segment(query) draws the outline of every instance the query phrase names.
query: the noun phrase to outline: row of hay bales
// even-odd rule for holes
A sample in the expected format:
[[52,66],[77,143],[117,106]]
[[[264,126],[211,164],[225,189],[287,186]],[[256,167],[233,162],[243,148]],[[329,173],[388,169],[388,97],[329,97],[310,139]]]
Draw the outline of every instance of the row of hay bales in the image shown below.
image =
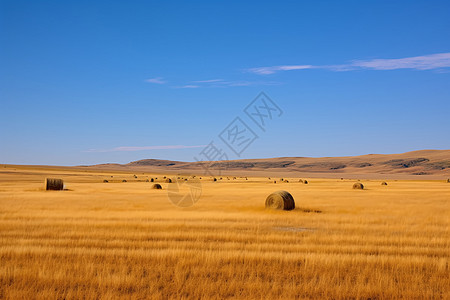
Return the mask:
[[[62,179],[54,178],[46,178],[45,181],[44,185],[46,190],[64,190],[64,183]],[[362,183],[358,182],[353,184],[353,189],[360,189],[360,190],[364,189],[364,185]],[[172,183],[172,179],[165,176],[163,178],[165,183]],[[151,178],[146,180],[146,182],[154,182],[159,178],[155,177],[157,178]],[[155,189],[162,189],[161,185],[159,184],[154,184],[153,187]],[[308,184],[308,181],[306,180],[299,179],[298,183]],[[382,186],[386,186],[389,184],[385,181],[384,181],[380,183]],[[282,178],[281,181],[284,182],[289,183],[289,181]],[[105,179],[106,180],[103,180],[104,183],[108,183],[109,181]],[[447,179],[446,183],[450,183],[450,179]],[[213,178],[213,181],[217,181],[217,178]],[[127,182],[127,180],[123,179],[122,182]],[[181,178],[187,181],[189,179],[185,178]],[[192,176],[193,179],[196,176]],[[178,179],[180,179],[179,176]],[[276,183],[276,181],[273,182]]]

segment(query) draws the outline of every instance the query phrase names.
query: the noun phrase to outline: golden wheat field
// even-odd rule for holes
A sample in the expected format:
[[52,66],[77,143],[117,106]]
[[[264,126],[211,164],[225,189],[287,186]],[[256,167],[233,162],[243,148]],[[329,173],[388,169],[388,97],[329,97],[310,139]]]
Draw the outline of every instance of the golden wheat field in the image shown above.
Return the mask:
[[[5,166],[0,172],[0,299],[118,299],[221,299],[225,298],[274,299],[312,298],[351,299],[450,299],[450,237],[450,184],[443,181],[388,181],[388,186],[381,186],[381,180],[361,180],[367,189],[352,190],[353,180],[308,178],[309,185],[298,183],[298,178],[288,178],[289,183],[274,183],[265,176],[213,181],[208,178],[202,178],[202,197],[193,207],[178,208],[167,199],[167,183],[162,182],[162,174],[153,174],[111,173],[70,169],[41,169],[34,167]],[[266,196],[275,190],[288,190],[295,199],[296,209],[292,211],[270,211],[263,208]],[[67,191],[44,191],[43,184],[45,177],[63,178]],[[150,190],[152,183],[144,180],[156,176],[164,189]]]

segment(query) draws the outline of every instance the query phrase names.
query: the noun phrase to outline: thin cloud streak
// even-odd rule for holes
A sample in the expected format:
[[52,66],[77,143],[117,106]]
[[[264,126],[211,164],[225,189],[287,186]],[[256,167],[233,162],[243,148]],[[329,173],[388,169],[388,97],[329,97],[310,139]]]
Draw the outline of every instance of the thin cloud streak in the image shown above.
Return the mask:
[[309,65],[284,65],[282,66],[262,67],[257,68],[253,68],[246,70],[249,72],[258,74],[262,75],[266,75],[275,73],[279,71],[299,70],[304,69],[309,69],[316,68],[315,66]]
[[162,79],[164,78],[160,77],[156,77],[156,78],[147,79],[146,82],[157,84],[164,84],[168,82]]
[[450,53],[441,53],[435,54],[421,56],[393,59],[382,59],[360,60],[355,60],[348,64],[315,66],[311,65],[288,65],[253,68],[247,69],[247,72],[254,73],[260,75],[267,75],[283,71],[310,69],[325,69],[338,72],[347,71],[360,70],[364,69],[371,70],[389,70],[404,69],[427,70],[446,68],[450,67]]
[[98,153],[109,152],[131,152],[135,151],[154,150],[161,150],[180,149],[184,149],[199,148],[206,147],[206,145],[184,146],[186,145],[166,145],[162,146],[123,146],[110,149],[90,149],[82,152]]

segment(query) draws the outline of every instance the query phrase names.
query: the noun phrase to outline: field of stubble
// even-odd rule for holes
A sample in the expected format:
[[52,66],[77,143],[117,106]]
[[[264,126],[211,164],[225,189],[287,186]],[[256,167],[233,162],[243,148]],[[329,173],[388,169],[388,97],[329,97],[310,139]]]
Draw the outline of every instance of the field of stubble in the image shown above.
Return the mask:
[[[378,180],[362,180],[367,190],[352,190],[353,180],[320,179],[308,178],[309,185],[294,182],[274,184],[266,178],[255,178],[217,181],[202,180],[202,197],[194,207],[178,208],[168,200],[165,183],[161,183],[163,190],[152,190],[144,178],[162,176],[139,173],[137,180],[131,174],[80,172],[71,170],[57,171],[7,167],[0,171],[0,298],[49,299],[111,298],[198,299],[246,298],[257,299],[327,298],[340,299],[390,299],[395,298],[450,299],[450,234],[450,184],[443,181],[388,181],[389,186],[381,186]],[[263,208],[267,194],[280,189],[288,190],[295,198],[297,209],[289,212],[268,211]],[[43,191],[43,181],[46,176],[63,178],[69,191]]]

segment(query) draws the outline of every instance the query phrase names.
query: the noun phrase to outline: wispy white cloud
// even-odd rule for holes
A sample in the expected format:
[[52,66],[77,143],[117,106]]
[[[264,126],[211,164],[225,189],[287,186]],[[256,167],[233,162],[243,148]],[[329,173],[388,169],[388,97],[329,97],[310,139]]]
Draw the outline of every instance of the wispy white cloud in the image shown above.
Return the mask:
[[188,85],[176,86],[173,88],[183,89],[187,89],[185,88],[190,89],[198,88],[201,86],[197,85],[187,84]]
[[263,67],[247,69],[246,71],[260,75],[267,75],[282,71],[309,69],[325,69],[333,71],[348,71],[365,69],[372,70],[384,70],[407,69],[426,70],[446,68],[450,67],[450,53],[441,53],[437,54],[403,58],[389,59],[355,60],[347,64],[335,65],[316,65],[318,66],[310,65],[289,65],[277,66]]
[[146,82],[157,84],[164,84],[168,82],[166,81],[161,77],[155,77],[157,78],[146,79]]
[[206,147],[206,145],[184,146],[186,145],[166,145],[162,146],[123,146],[110,149],[90,149],[82,152],[126,152],[135,151],[154,150],[161,150],[178,149],[182,149],[199,148]]
[[442,68],[450,67],[450,53],[442,53],[436,54],[429,55],[395,59],[382,59],[364,60],[354,61],[351,65],[356,67],[372,69],[379,70],[408,69],[426,70]]
[[315,66],[309,65],[283,65],[281,66],[262,67],[256,68],[251,68],[247,70],[249,72],[258,74],[263,75],[272,74],[277,72],[280,71],[299,70],[304,69],[310,69],[315,68]]

